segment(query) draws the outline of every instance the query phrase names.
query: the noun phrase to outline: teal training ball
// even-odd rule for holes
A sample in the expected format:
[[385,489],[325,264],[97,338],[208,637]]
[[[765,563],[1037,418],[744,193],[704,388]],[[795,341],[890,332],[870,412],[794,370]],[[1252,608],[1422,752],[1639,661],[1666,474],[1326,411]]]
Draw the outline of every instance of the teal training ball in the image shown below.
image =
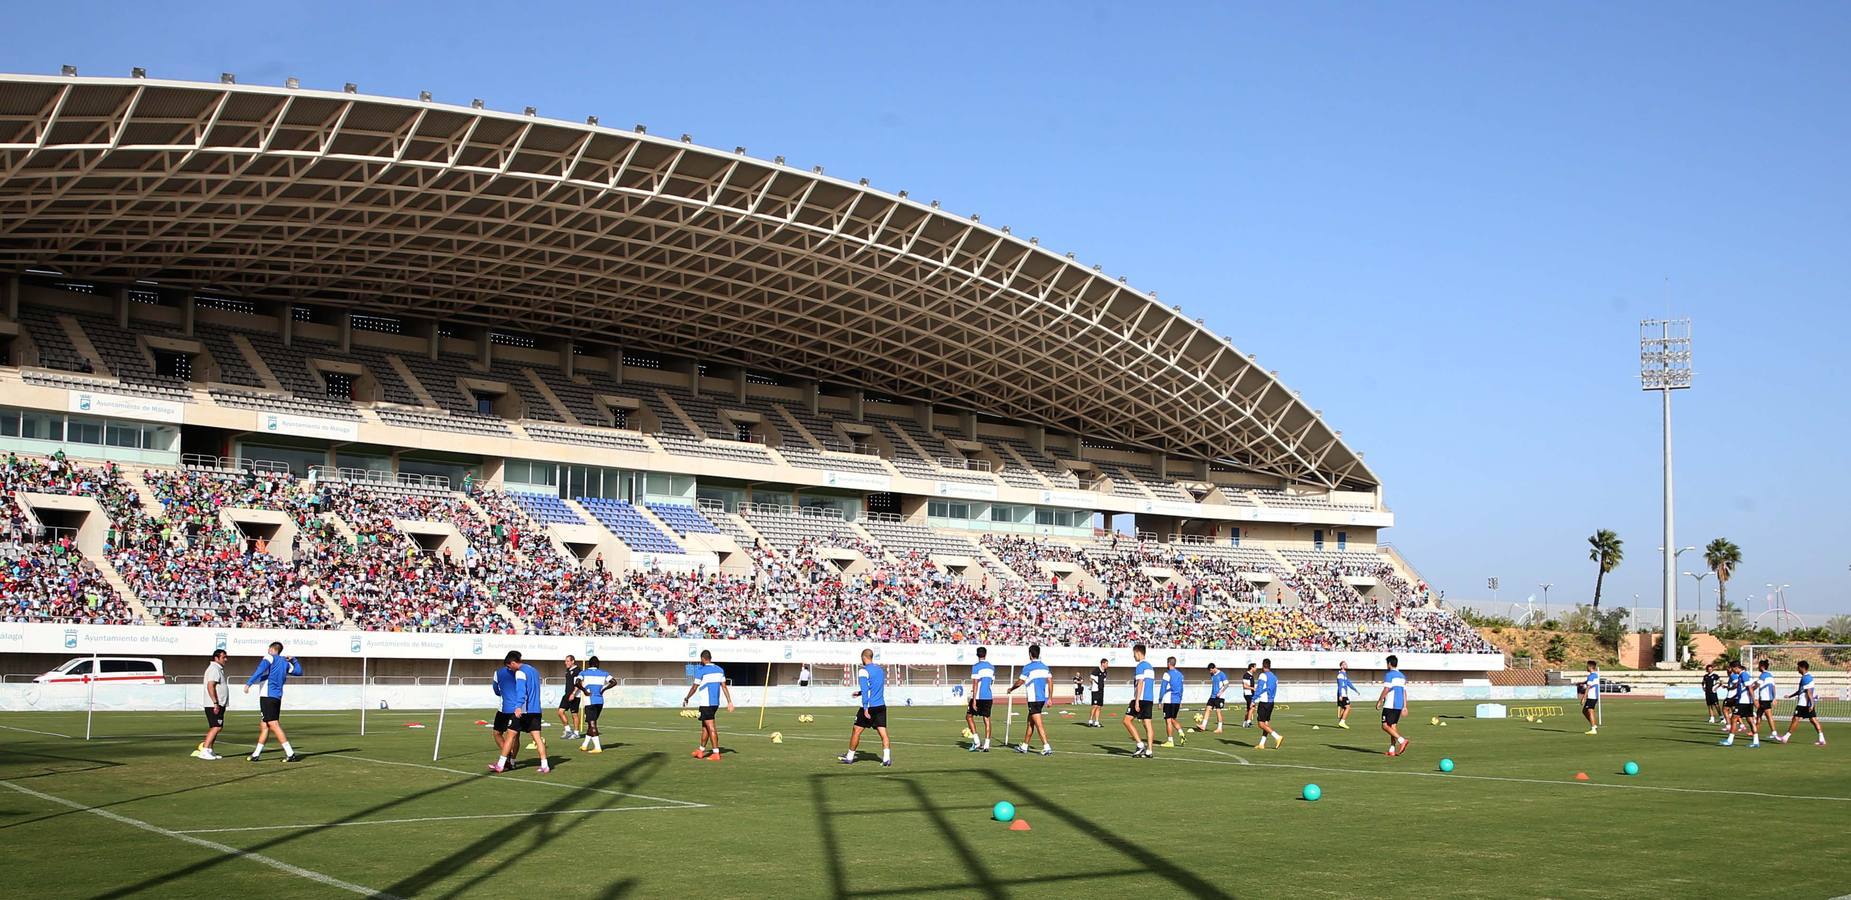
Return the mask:
[[1449,773],[1453,771],[1455,766],[1454,762],[1449,758],[1442,758],[1439,763],[1439,767],[1440,771]]
[[996,821],[1003,822],[1008,822],[1014,819],[1016,812],[1015,808],[1012,803],[1005,801],[998,801],[993,808],[993,817]]
[[1629,761],[1624,764],[1623,769],[1625,775],[1629,776],[1633,776],[1637,775],[1639,771],[1639,767],[1637,763],[1633,761]]
[[1302,798],[1307,801],[1318,801],[1321,797],[1321,789],[1316,783],[1304,785],[1301,794]]

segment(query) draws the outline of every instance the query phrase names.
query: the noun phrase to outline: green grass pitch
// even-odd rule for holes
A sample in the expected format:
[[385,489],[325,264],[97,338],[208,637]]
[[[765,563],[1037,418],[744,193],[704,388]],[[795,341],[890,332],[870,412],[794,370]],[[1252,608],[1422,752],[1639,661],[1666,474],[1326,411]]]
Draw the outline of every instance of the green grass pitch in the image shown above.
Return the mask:
[[[176,713],[98,713],[95,740],[83,742],[83,714],[0,714],[0,820],[13,889],[44,897],[462,896],[759,897],[1277,897],[1685,896],[1727,893],[1748,862],[1755,888],[1800,898],[1851,891],[1851,732],[1828,724],[1831,747],[1812,747],[1810,730],[1783,746],[1721,748],[1696,703],[1610,699],[1601,735],[1585,736],[1580,719],[1474,721],[1469,703],[1417,703],[1404,730],[1413,740],[1407,756],[1388,759],[1371,709],[1357,709],[1351,730],[1336,730],[1331,706],[1296,704],[1279,714],[1283,750],[1254,750],[1255,730],[1196,735],[1152,760],[1134,760],[1116,715],[1098,731],[1050,715],[1056,755],[1026,758],[1002,748],[1000,711],[994,752],[966,752],[959,709],[893,708],[894,768],[878,766],[878,739],[863,740],[863,762],[841,765],[851,715],[844,707],[770,710],[761,732],[756,709],[720,715],[727,754],[718,764],[692,760],[697,725],[669,710],[610,710],[602,756],[553,738],[554,773],[541,777],[530,761],[510,774],[486,775],[492,753],[481,710],[451,710],[439,761],[431,761],[434,712],[374,711],[361,738],[356,713],[284,714],[303,763],[285,764],[273,743],[259,764],[246,762],[256,714],[234,710],[216,763],[190,759],[201,716]],[[995,801],[1010,800],[1032,830],[1012,831],[988,817]],[[1318,803],[1298,799],[1306,782],[1322,786]],[[1628,759],[1642,766],[1637,778],[1620,774]]]

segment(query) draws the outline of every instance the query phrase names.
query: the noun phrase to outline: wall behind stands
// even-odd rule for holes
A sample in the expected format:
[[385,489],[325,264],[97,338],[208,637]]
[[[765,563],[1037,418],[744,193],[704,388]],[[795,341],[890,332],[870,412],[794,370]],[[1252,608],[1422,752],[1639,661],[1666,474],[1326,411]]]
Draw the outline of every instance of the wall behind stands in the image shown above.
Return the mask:
[[[975,660],[973,645],[624,638],[605,636],[568,636],[222,629],[169,626],[130,626],[0,623],[0,653],[152,656],[207,655],[222,648],[235,657],[259,657],[271,641],[283,641],[287,654],[306,658],[499,660],[513,649],[532,659],[556,659],[568,653],[627,662],[693,662],[707,649],[718,660],[734,663],[854,662],[865,645],[873,647],[878,662],[909,665],[968,665]],[[1270,657],[1277,669],[1334,669],[1340,660],[1357,670],[1383,669],[1386,653],[1335,651],[1249,651],[1151,647],[1148,655],[1160,668],[1165,657],[1175,655],[1184,668],[1216,660],[1230,666],[1235,656]],[[1399,653],[1403,670],[1457,673],[1481,673],[1504,668],[1502,654]],[[1134,663],[1129,648],[1046,647],[1042,659],[1052,666],[1088,667],[1105,657],[1116,667]],[[1028,660],[1025,646],[992,646],[989,659],[999,665],[1021,665]]]

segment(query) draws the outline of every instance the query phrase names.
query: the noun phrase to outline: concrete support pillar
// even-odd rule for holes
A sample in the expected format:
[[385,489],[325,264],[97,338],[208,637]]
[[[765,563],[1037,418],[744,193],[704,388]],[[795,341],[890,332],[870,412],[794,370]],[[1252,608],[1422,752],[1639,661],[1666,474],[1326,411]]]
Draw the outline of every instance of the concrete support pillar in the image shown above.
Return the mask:
[[802,397],[809,414],[813,416],[820,414],[819,398],[820,394],[818,383],[812,379],[801,382]]
[[3,286],[5,315],[9,321],[17,321],[19,316],[20,294],[20,282],[17,275],[13,275],[6,278]]
[[701,376],[701,364],[700,360],[689,358],[679,368],[680,372],[685,376],[691,395],[697,398],[702,395]]
[[1027,442],[1038,452],[1046,454],[1046,431],[1043,426],[1030,424],[1025,427]]
[[427,322],[427,329],[425,333],[426,341],[426,351],[427,359],[434,361],[440,356],[442,337],[441,329],[435,321]]
[[613,381],[620,385],[624,382],[624,351],[620,346],[606,350],[605,359],[609,368],[609,374]]
[[490,329],[482,328],[477,331],[476,339],[477,363],[481,368],[486,369],[492,365],[493,355],[493,343],[490,336]]
[[114,291],[114,315],[117,327],[125,331],[129,330],[130,312],[129,286],[121,286]]
[[848,396],[850,413],[854,421],[859,423],[865,421],[865,391],[859,388],[851,389]]
[[959,426],[963,437],[969,440],[977,440],[977,415],[973,412],[961,412],[959,416]]
[[560,363],[560,368],[566,378],[575,378],[576,366],[576,342],[569,338],[561,342],[559,347]]
[[352,341],[352,314],[342,310],[337,323],[337,343],[340,353],[344,355],[351,353]]
[[277,315],[281,340],[285,347],[293,346],[293,335],[295,323],[294,310],[294,303],[284,302],[277,306]]
[[197,294],[192,291],[187,291],[182,297],[180,306],[181,318],[181,327],[183,336],[190,338],[195,337],[196,312],[197,308]]
[[917,423],[928,430],[934,430],[935,408],[932,403],[918,403],[913,406],[914,416]]
[[745,404],[747,387],[746,370],[744,367],[737,367],[734,372],[734,385],[735,403]]

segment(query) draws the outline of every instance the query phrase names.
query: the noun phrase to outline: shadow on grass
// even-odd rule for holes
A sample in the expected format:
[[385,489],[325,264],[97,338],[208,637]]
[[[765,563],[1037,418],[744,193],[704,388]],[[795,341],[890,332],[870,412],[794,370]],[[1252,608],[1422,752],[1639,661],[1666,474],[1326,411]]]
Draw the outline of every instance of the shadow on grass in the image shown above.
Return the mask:
[[[174,796],[211,788],[234,784],[272,775],[285,774],[287,770],[271,769],[266,771],[253,772],[227,779],[157,793],[147,794],[117,800],[80,809],[69,809],[35,818],[0,826],[0,830],[22,826],[95,810],[121,806],[138,802]],[[25,780],[9,778],[4,780],[12,781]]]
[[[569,826],[561,816],[543,814],[563,811],[606,790],[630,793],[666,762],[660,753],[643,756],[585,786],[566,790],[557,800],[536,810],[541,815],[517,820],[459,848],[379,891],[402,897],[419,896],[440,880],[463,875],[485,858],[494,859],[509,851],[524,852],[560,835]],[[357,810],[329,823],[287,833],[241,848],[247,853],[264,853],[345,824],[361,821],[382,812],[478,783],[481,776],[460,779]],[[242,857],[234,854],[223,854],[98,895],[102,898],[130,897],[193,876]],[[613,883],[604,896],[621,896],[635,888],[633,878]],[[468,880],[446,892],[429,896],[453,897],[477,885]],[[513,845],[525,838],[524,847]],[[623,799],[604,795],[610,801]]]
[[1361,753],[1372,755],[1382,755],[1384,750],[1345,745],[1339,745],[1334,744],[1328,745],[1330,749]]

